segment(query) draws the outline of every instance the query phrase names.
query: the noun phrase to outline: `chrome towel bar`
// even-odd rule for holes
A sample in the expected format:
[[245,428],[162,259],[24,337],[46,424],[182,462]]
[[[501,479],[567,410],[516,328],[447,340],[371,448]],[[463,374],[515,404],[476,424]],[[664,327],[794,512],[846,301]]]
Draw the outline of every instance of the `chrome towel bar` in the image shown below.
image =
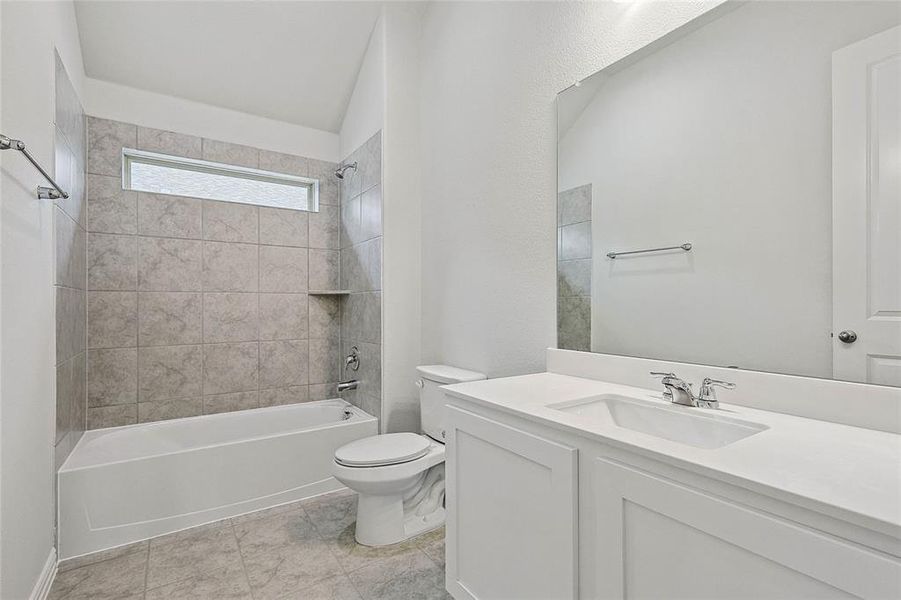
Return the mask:
[[20,151],[27,159],[44,177],[53,187],[37,186],[37,197],[40,199],[49,199],[68,198],[69,196],[39,164],[33,156],[27,151],[25,143],[23,141],[10,138],[4,135],[0,134],[0,150],[5,150],[12,149]]
[[605,255],[612,260],[619,256],[639,254],[671,250],[678,250],[689,251],[693,248],[691,243],[687,242],[677,246],[662,247],[629,251],[613,252],[609,252]]

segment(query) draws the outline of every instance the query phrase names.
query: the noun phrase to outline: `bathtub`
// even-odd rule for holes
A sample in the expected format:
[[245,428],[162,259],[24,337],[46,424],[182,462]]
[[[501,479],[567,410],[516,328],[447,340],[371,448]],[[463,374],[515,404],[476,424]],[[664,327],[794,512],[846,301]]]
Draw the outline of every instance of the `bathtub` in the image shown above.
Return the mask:
[[85,433],[61,468],[58,475],[59,513],[59,557],[67,559],[343,488],[330,474],[335,449],[351,441],[377,433],[377,419],[339,399],[312,402],[89,431]]

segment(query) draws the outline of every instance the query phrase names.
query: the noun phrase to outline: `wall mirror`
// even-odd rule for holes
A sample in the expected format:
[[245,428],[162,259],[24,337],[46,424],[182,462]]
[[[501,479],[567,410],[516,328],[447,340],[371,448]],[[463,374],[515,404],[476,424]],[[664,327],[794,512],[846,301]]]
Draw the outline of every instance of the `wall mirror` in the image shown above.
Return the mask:
[[568,88],[558,96],[558,346],[562,348],[896,386],[901,386],[901,6],[897,2],[822,1],[726,3],[655,43]]

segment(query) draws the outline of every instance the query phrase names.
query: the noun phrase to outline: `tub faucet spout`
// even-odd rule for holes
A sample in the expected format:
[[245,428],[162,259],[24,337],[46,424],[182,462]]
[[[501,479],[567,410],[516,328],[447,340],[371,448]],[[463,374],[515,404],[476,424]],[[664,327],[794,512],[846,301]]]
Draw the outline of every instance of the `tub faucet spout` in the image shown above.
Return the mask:
[[337,384],[337,392],[340,393],[345,391],[357,389],[359,381],[355,380],[350,380],[348,381],[341,382]]

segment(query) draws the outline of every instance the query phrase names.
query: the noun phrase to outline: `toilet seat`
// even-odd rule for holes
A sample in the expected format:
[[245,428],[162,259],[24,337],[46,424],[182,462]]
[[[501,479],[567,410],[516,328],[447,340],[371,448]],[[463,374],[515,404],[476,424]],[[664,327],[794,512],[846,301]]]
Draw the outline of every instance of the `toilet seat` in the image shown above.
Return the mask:
[[423,456],[429,451],[430,441],[424,436],[412,433],[395,433],[367,437],[347,444],[336,450],[335,459],[338,464],[350,467],[371,467],[391,465],[412,461]]

